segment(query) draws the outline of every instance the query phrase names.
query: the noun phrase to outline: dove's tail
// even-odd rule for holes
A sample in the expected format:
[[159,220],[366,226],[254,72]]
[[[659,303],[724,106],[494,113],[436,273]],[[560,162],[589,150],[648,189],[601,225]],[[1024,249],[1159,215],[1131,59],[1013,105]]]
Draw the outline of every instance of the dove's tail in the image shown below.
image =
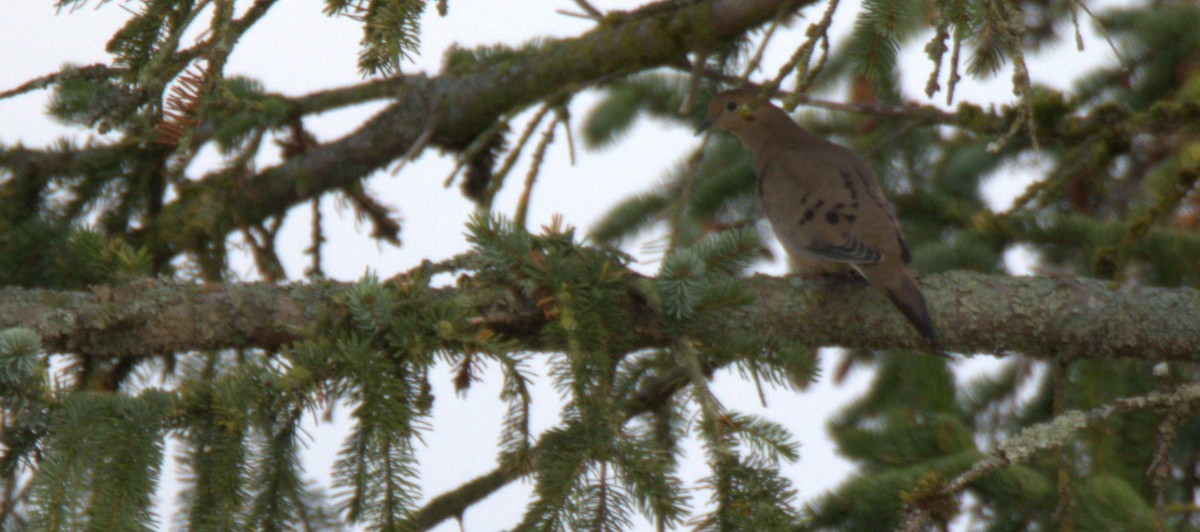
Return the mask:
[[916,329],[929,343],[935,351],[941,351],[936,332],[929,314],[926,303],[920,288],[911,274],[905,269],[901,267],[890,271],[883,275],[868,276],[872,284],[886,295],[913,325]]

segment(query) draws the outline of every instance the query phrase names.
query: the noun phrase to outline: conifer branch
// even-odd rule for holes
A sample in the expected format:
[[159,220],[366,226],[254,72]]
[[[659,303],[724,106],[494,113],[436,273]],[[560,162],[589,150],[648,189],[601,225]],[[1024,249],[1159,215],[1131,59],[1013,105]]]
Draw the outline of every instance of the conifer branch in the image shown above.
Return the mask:
[[1187,384],[1173,389],[1137,397],[1126,398],[1085,412],[1074,410],[1068,411],[1047,422],[1040,423],[1027,427],[1018,434],[1001,443],[996,450],[944,485],[934,493],[924,494],[918,499],[922,502],[910,506],[906,512],[905,523],[898,529],[902,531],[914,531],[922,530],[931,517],[931,508],[922,504],[937,503],[956,496],[977,480],[997,470],[1032,459],[1040,452],[1060,447],[1073,441],[1075,433],[1118,414],[1155,407],[1184,408],[1200,400],[1200,384]]
[[94,64],[89,66],[77,67],[69,67],[57,72],[38,77],[11,89],[0,91],[0,100],[20,95],[25,93],[50,87],[68,78],[75,77],[84,77],[96,79],[106,79],[112,76],[115,69],[103,64]]

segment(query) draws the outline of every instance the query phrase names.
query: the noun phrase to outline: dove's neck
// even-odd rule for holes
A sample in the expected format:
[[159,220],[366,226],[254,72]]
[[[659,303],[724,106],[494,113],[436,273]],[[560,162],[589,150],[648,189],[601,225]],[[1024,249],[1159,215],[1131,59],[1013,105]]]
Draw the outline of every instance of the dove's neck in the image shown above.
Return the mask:
[[781,109],[772,106],[756,114],[753,122],[738,135],[741,141],[757,158],[777,151],[793,149],[819,142],[819,138],[809,132],[793,121],[791,117]]

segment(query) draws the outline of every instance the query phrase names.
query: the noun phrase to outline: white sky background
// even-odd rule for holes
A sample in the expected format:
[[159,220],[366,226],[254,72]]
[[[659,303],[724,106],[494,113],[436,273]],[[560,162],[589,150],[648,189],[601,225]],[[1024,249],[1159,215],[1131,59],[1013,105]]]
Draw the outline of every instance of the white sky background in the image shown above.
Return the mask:
[[[395,177],[385,172],[370,179],[366,186],[401,214],[403,247],[397,248],[369,239],[370,227],[355,223],[352,211],[339,212],[335,198],[326,197],[322,204],[326,229],[323,267],[330,278],[346,281],[358,279],[368,268],[385,278],[417,266],[422,259],[441,260],[468,249],[462,227],[473,206],[456,187],[442,188],[454,160],[430,150]],[[583,150],[581,141],[572,167],[561,129],[547,155],[533,195],[528,226],[535,229],[558,213],[583,233],[615,202],[652,186],[697,143],[688,130],[642,119],[628,136],[600,153]],[[361,27],[353,20],[325,18],[320,0],[293,0],[276,5],[244,38],[230,59],[225,73],[259,79],[267,90],[294,96],[360,82],[356,64]],[[71,64],[83,65],[111,61],[103,46],[130,15],[121,6],[136,8],[136,2],[111,2],[95,10],[96,1],[73,13],[56,14],[52,1],[8,0],[0,3],[0,91]],[[823,379],[804,394],[766,389],[768,408],[760,407],[754,385],[722,372],[712,385],[719,398],[731,409],[760,414],[787,425],[801,445],[801,461],[784,468],[803,501],[836,486],[852,471],[850,463],[838,457],[825,429],[825,419],[861,394],[870,381],[869,372],[860,372],[838,387]],[[418,454],[425,500],[493,469],[503,404],[498,400],[500,375],[493,367],[465,398],[454,395],[447,367],[431,375],[436,400],[432,426]],[[423,22],[422,53],[404,72],[436,74],[448,45],[518,44],[536,36],[569,37],[588,31],[592,22],[555,13],[555,9],[578,10],[570,0],[515,2],[449,0],[449,17],[441,18],[431,6]],[[40,91],[0,101],[0,143],[43,147],[65,135],[80,141],[95,133],[55,123],[43,114],[49,93]],[[1083,17],[1084,52],[1076,51],[1070,33],[1053,52],[1030,58],[1032,81],[1065,90],[1082,73],[1116,59],[1088,18]],[[489,531],[511,526],[521,519],[531,484],[513,483],[466,513],[464,523],[467,531]],[[307,473],[328,488],[331,468],[347,431],[346,408],[341,408],[333,425],[308,422]],[[289,214],[278,246],[290,278],[300,279],[309,259],[301,251],[309,245],[310,217],[307,203]],[[378,103],[304,119],[306,127],[322,141],[334,140],[355,128],[384,106]],[[772,74],[803,40],[803,29],[825,9],[824,3],[809,8],[791,30],[776,37],[757,80]],[[1004,207],[1039,174],[1032,162],[991,177],[986,190],[994,206]],[[904,48],[902,76],[907,97],[928,104],[922,89],[932,68],[922,51],[925,39]],[[958,101],[1007,103],[1013,100],[1007,69],[987,83],[964,79],[956,94]],[[542,366],[533,405],[533,430],[543,430],[556,424],[560,402]],[[497,203],[499,212],[512,214],[528,164],[528,149],[524,162],[515,169]],[[159,511],[162,528],[171,527],[176,487],[171,460],[165,469]],[[682,475],[690,484],[707,474],[700,447],[691,441]],[[840,7],[832,30],[835,41],[851,27],[858,3],[850,0]],[[964,379],[992,369],[999,364],[986,356],[957,364]],[[596,101],[594,93],[584,93],[573,100],[572,115],[577,127]],[[641,261],[634,269],[652,274],[658,266],[655,255],[642,252],[636,242],[626,247]],[[217,159],[211,149],[190,169],[193,179],[214,167]],[[648,0],[595,1],[602,10],[633,8]],[[255,273],[249,256],[235,255],[235,271],[248,279]],[[1029,273],[1029,259],[1018,252],[1009,256],[1014,273]],[[278,161],[278,154],[268,147],[258,161],[261,168]],[[784,273],[785,263],[761,264],[762,273]],[[692,507],[704,506],[709,494],[696,492]],[[838,358],[826,351],[823,367],[831,368]],[[449,521],[436,530],[458,531],[458,525]],[[1088,2],[1093,9],[1124,2]],[[944,106],[944,94],[936,94],[932,102]],[[239,13],[250,2],[238,1]]]

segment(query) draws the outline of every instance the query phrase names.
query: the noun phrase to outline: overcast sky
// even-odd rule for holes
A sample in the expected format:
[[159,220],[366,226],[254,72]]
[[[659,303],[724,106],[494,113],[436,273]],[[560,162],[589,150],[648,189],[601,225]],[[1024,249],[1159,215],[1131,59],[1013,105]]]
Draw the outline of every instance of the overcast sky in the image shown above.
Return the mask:
[[[326,198],[322,208],[327,223],[324,272],[335,280],[354,280],[370,269],[385,278],[416,266],[423,259],[439,260],[467,250],[462,225],[473,207],[455,187],[446,190],[442,185],[453,166],[453,160],[430,150],[396,176],[385,173],[368,180],[367,187],[396,209],[403,219],[402,248],[378,244],[367,236],[371,228],[355,224],[352,212],[339,212],[336,199]],[[601,152],[578,151],[572,167],[561,131],[549,151],[532,198],[528,227],[536,228],[558,212],[570,224],[585,230],[618,200],[653,186],[697,142],[687,130],[643,119],[627,138]],[[361,81],[356,64],[361,27],[353,20],[324,17],[321,0],[282,1],[244,37],[228,63],[227,74],[258,78],[267,90],[295,96]],[[111,61],[103,46],[128,17],[123,2],[111,2],[96,10],[96,1],[72,13],[56,13],[51,1],[0,1],[0,91],[69,64],[83,65]],[[494,468],[499,425],[505,409],[498,399],[500,378],[493,367],[465,398],[456,396],[443,367],[432,377],[436,399],[432,428],[418,454],[426,500]],[[824,379],[805,394],[767,390],[768,408],[760,407],[753,384],[719,373],[713,386],[718,396],[729,408],[763,415],[789,426],[801,446],[801,461],[784,469],[805,501],[838,484],[852,469],[837,456],[825,430],[825,417],[862,393],[870,375],[860,372],[837,388]],[[441,19],[432,8],[423,21],[422,52],[404,71],[437,74],[444,50],[453,42],[462,47],[500,43],[515,45],[535,37],[573,36],[588,30],[592,22],[555,13],[555,9],[578,10],[570,0],[515,2],[449,0],[449,16]],[[42,147],[63,136],[82,141],[95,133],[55,123],[43,114],[48,94],[44,90],[0,101],[0,143]],[[1085,19],[1083,52],[1076,51],[1070,38],[1053,52],[1031,58],[1030,71],[1034,82],[1065,89],[1081,73],[1115,59]],[[467,531],[489,531],[517,523],[530,491],[529,484],[516,483],[468,511],[464,519]],[[345,436],[346,423],[320,424],[308,420],[307,473],[327,487],[332,464]],[[290,278],[300,279],[308,260],[300,251],[309,245],[309,208],[304,205],[288,215],[279,245]],[[305,126],[324,142],[346,134],[384,106],[373,104],[305,119]],[[943,94],[927,103],[922,90],[931,68],[918,41],[904,50],[902,75],[907,96],[916,102],[944,105]],[[1002,208],[1037,175],[1035,160],[995,175],[988,184],[989,199]],[[1007,70],[988,82],[965,81],[958,91],[959,101],[1007,103],[1013,100]],[[771,74],[803,39],[803,29],[825,9],[822,4],[810,8],[791,31],[776,37],[763,70]],[[534,430],[555,425],[560,404],[541,367],[534,402]],[[175,487],[172,460],[164,472],[160,510],[162,529],[170,528]],[[700,448],[691,442],[683,478],[690,483],[706,475]],[[856,1],[844,1],[834,21],[834,40],[846,32],[858,10]],[[498,211],[512,214],[521,179],[512,179],[498,201]],[[959,364],[961,374],[974,375],[996,368],[995,361],[982,357]],[[633,243],[628,250],[639,258],[638,271],[654,273],[657,258]],[[572,113],[577,125],[596,99],[587,92],[573,100]],[[214,167],[217,157],[209,151],[188,172],[193,178]],[[252,262],[243,254],[234,257],[237,274],[253,279]],[[632,8],[643,1],[594,1],[602,10]],[[1010,262],[1016,274],[1029,271],[1028,259],[1016,253]],[[760,272],[783,273],[785,264],[761,264]],[[278,155],[266,149],[260,167],[278,161]],[[694,506],[703,505],[709,494],[697,492]],[[832,366],[835,354],[825,351],[824,367]],[[522,163],[511,175],[524,177],[526,166]],[[457,524],[445,523],[438,530],[458,530]],[[1118,2],[1088,2],[1093,9]],[[239,13],[250,2],[238,1]]]

